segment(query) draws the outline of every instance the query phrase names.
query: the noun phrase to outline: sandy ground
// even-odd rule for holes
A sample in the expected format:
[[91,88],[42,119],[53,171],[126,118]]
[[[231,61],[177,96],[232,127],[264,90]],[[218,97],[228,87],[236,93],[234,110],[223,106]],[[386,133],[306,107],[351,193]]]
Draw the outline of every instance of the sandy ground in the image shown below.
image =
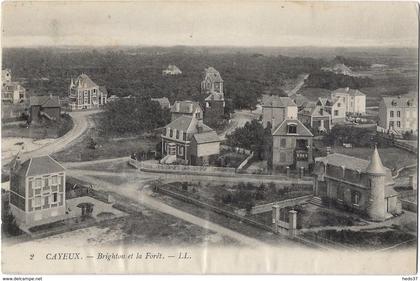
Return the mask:
[[[56,139],[47,139],[35,140],[31,138],[13,137],[9,137],[11,138],[2,138],[2,146],[1,151],[2,155],[2,159],[13,157],[15,155],[21,150],[22,150],[22,152],[28,152],[33,151],[53,142]],[[23,150],[22,149],[23,146]]]

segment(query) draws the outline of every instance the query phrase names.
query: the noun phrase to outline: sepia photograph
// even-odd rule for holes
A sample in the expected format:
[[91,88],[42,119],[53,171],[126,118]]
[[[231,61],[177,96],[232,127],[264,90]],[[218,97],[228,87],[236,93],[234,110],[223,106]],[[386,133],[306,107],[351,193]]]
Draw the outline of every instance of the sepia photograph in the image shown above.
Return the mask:
[[414,276],[417,272],[418,222],[418,107],[419,73],[418,65],[419,11],[418,2],[340,1],[60,1],[18,1],[1,2],[1,271],[5,276],[64,274],[361,274]]

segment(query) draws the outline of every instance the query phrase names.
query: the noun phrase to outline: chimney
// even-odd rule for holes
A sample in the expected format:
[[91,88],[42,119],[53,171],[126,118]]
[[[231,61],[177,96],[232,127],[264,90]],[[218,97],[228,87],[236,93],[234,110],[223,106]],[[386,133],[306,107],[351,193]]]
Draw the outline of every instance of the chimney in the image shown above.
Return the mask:
[[193,105],[191,102],[189,105],[189,112],[193,112]]
[[348,87],[346,87],[346,91],[348,92],[350,88]]
[[180,110],[180,104],[177,100],[175,103],[175,108],[176,112],[179,112]]

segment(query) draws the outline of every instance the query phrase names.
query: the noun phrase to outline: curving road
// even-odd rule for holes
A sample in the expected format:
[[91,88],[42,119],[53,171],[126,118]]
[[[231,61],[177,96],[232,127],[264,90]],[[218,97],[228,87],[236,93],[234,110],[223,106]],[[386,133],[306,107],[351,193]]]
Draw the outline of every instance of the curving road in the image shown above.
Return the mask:
[[[26,159],[37,156],[49,155],[60,151],[64,149],[68,146],[74,141],[80,138],[89,128],[93,126],[93,121],[88,117],[101,111],[99,110],[93,110],[95,111],[90,111],[70,112],[69,114],[72,118],[74,125],[72,129],[64,135],[62,137],[58,138],[51,143],[45,145],[35,150],[23,153],[21,157]],[[2,160],[2,165],[6,164],[11,161],[14,157],[9,157]]]

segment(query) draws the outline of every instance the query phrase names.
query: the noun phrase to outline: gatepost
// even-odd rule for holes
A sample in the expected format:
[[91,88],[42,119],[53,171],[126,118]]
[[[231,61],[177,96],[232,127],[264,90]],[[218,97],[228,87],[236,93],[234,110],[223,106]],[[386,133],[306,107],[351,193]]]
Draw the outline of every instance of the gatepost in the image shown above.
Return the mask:
[[291,238],[295,237],[296,233],[297,221],[297,212],[294,210],[290,210],[289,213],[289,237]]
[[278,205],[273,205],[272,208],[272,217],[273,231],[274,233],[278,233],[278,224],[280,217],[280,206]]

